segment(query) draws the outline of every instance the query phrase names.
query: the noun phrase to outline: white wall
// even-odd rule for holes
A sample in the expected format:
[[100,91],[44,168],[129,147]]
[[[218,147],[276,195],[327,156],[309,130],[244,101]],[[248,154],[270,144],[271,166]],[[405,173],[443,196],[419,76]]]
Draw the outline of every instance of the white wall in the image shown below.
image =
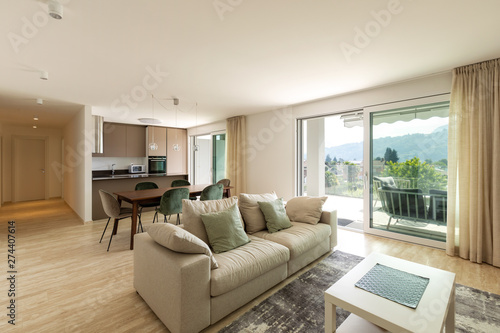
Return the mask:
[[115,170],[124,169],[128,169],[131,163],[135,165],[144,165],[148,168],[148,159],[145,157],[92,157],[92,170],[112,170],[112,164],[115,164]]
[[247,116],[247,192],[252,193],[261,193],[273,191],[287,200],[296,195],[296,119],[330,114],[365,108],[381,104],[385,104],[450,93],[452,76],[450,72],[393,84],[302,104],[280,110],[276,110]]
[[247,116],[247,141],[246,145],[247,165],[247,193],[261,193],[275,191],[279,197],[283,197],[287,200],[293,197],[295,181],[294,173],[295,167],[295,124],[293,117],[291,108],[286,108],[258,114]]
[[[13,137],[17,136],[24,137],[46,137],[48,140],[48,156],[46,156],[48,164],[61,163],[61,157],[62,132],[60,129],[42,128],[33,129],[33,127],[5,125],[1,126],[2,146],[2,202],[12,202],[12,180],[13,176],[12,171],[12,147]],[[48,171],[48,192],[49,198],[62,197],[62,184],[61,179],[58,175],[57,171],[50,167]]]
[[62,170],[64,189],[64,198],[66,202],[84,222],[91,221],[92,201],[92,147],[93,143],[92,126],[91,108],[87,106],[80,110],[64,128],[63,133],[64,140],[63,151],[63,161]]

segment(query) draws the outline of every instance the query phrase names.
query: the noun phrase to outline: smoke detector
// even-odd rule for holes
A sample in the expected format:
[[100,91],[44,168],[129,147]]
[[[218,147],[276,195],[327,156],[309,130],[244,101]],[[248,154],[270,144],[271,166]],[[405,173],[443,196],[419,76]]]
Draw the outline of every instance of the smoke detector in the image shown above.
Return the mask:
[[63,8],[62,4],[55,0],[50,0],[48,4],[48,11],[50,16],[55,19],[59,20],[63,18]]

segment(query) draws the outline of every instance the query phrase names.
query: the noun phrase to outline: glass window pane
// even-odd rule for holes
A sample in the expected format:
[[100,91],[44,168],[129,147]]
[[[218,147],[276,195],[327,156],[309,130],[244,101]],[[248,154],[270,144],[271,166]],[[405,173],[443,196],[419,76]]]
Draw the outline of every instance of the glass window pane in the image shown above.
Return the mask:
[[446,241],[447,175],[448,120],[449,104],[447,103],[421,106],[409,109],[403,109],[371,113],[371,157],[372,211],[370,221],[372,228],[442,241]]

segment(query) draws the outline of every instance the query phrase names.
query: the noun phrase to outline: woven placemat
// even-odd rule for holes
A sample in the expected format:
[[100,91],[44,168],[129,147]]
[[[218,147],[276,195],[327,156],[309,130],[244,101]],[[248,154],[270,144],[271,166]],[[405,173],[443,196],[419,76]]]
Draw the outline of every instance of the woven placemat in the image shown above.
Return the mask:
[[396,269],[377,263],[374,267],[367,272],[359,281],[355,283],[355,286],[382,297],[414,309],[416,308],[429,282],[429,278],[423,277]]

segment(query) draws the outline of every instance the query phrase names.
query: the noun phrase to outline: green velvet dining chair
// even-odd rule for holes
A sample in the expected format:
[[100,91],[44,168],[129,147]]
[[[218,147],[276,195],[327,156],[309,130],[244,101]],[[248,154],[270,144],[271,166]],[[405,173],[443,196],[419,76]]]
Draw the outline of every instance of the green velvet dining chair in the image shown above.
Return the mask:
[[[139,204],[138,217],[139,223],[142,223],[141,219],[142,211],[143,208],[155,207],[155,213],[153,219],[153,224],[158,218],[158,214],[156,210],[156,209],[160,204],[160,200],[156,200],[155,202],[147,203],[141,203]],[[135,188],[136,192],[138,190],[157,189],[158,187],[157,183],[151,182],[142,182],[137,184],[136,184]]]
[[159,208],[156,209],[157,213],[160,213],[164,215],[164,222],[168,222],[166,216],[169,215],[177,214],[176,224],[180,224],[180,213],[182,213],[182,199],[189,199],[189,189],[185,188],[175,188],[166,191],[162,196],[160,202]]
[[219,183],[217,184],[210,185],[204,188],[202,192],[200,197],[200,201],[209,200],[215,200],[222,199],[223,195],[224,185]]
[[[171,187],[187,186],[191,185],[189,181],[182,179],[176,179],[178,180],[173,180],[171,183]],[[197,200],[197,197],[195,196],[191,197],[188,198],[191,200]]]

